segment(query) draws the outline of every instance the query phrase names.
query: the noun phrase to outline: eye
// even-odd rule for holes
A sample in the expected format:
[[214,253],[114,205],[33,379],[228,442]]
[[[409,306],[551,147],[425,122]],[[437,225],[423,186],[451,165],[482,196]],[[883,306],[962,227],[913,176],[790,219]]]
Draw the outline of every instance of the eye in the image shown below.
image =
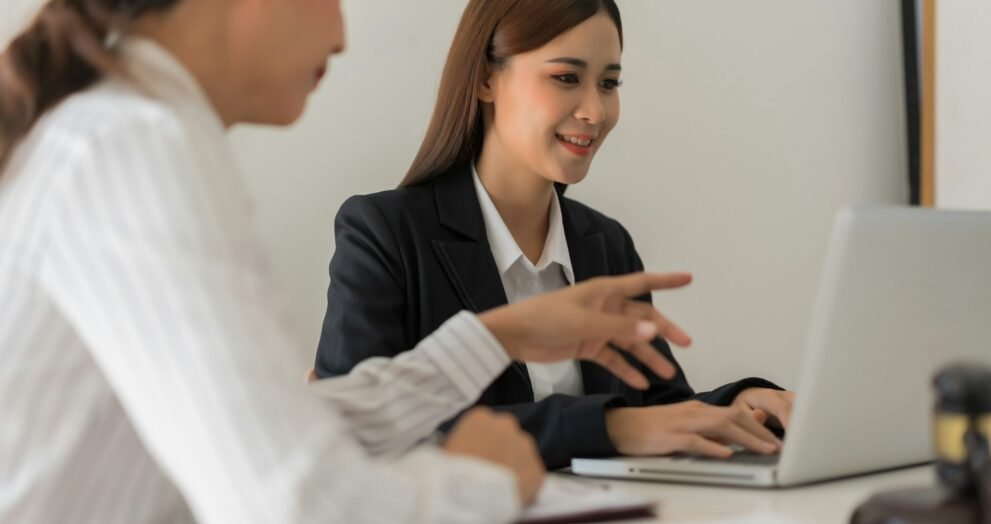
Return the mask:
[[623,85],[623,81],[616,79],[610,78],[604,80],[600,82],[600,87],[607,90],[613,90]]
[[563,73],[565,74],[552,75],[552,78],[562,83],[569,84],[579,84],[579,78],[577,74],[571,73]]

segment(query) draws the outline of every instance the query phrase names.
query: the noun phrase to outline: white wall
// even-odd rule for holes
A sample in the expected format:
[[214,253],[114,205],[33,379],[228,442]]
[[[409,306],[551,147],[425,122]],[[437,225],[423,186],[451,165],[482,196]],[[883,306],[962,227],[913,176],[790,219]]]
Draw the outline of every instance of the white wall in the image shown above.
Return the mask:
[[936,203],[938,207],[991,210],[991,96],[991,33],[991,4],[983,0],[955,0],[937,3],[936,25],[936,122],[935,147]]
[[3,0],[3,4],[0,7],[4,15],[0,18],[0,47],[5,47],[11,38],[26,25],[42,3],[42,0]]
[[[833,213],[847,203],[903,203],[907,198],[899,13],[897,1],[827,0],[627,0],[621,3],[626,27],[622,121],[596,159],[589,179],[568,194],[622,221],[630,230],[649,269],[692,269],[697,281],[689,290],[659,296],[659,303],[695,335],[695,349],[679,354],[696,386],[705,387],[755,373],[792,385]],[[303,347],[301,365],[310,360],[325,306],[326,266],[333,249],[332,218],[346,196],[394,187],[410,163],[426,125],[443,61],[463,3],[444,0],[346,2],[351,50],[338,61],[303,122],[289,132],[241,130],[233,138],[259,196],[262,227],[275,256],[275,267],[293,298]]]
[[[696,386],[705,388],[745,375],[758,374],[792,386],[833,212],[848,203],[902,203],[907,198],[898,2],[850,0],[622,0],[627,48],[624,56],[623,119],[596,160],[590,178],[568,194],[622,221],[630,230],[649,269],[691,269],[697,278],[691,289],[657,296],[661,306],[695,335],[695,348],[679,355]],[[260,227],[273,255],[273,266],[291,301],[302,346],[288,353],[303,368],[311,362],[325,305],[326,266],[333,251],[332,218],[346,196],[394,187],[405,171],[419,143],[431,109],[440,70],[464,0],[377,0],[345,2],[350,35],[349,53],[335,61],[329,79],[313,99],[307,117],[290,130],[240,129],[232,138],[258,199]],[[12,12],[38,0],[3,0],[16,3]],[[14,24],[5,16],[0,37]]]

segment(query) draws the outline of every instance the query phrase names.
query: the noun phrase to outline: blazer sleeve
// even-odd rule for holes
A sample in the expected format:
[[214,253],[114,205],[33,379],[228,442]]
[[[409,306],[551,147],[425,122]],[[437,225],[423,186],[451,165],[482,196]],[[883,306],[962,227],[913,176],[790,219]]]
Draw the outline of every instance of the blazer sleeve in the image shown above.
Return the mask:
[[[782,390],[780,386],[761,378],[751,377],[727,384],[708,392],[695,392],[688,382],[685,373],[674,357],[669,344],[663,339],[659,337],[652,342],[654,347],[675,365],[677,372],[675,377],[668,381],[657,376],[639,362],[635,363],[648,379],[650,386],[643,394],[644,405],[666,404],[690,400],[698,400],[713,405],[725,406],[731,404],[738,394],[747,388],[758,387]],[[625,251],[631,264],[629,272],[639,272],[644,270],[644,266],[628,232],[620,225],[626,246]],[[651,304],[653,299],[649,293],[636,299]]]
[[[569,466],[572,457],[589,457],[616,456],[618,453],[608,436],[604,418],[606,410],[617,407],[624,407],[629,404],[622,395],[600,394],[577,396],[553,394],[538,402],[533,402],[490,406],[494,411],[512,414],[522,428],[534,437],[541,457],[547,469],[551,470]],[[448,431],[458,419],[454,418],[442,427],[442,431]]]
[[315,370],[318,377],[322,378],[345,375],[364,360],[374,357],[392,357],[409,348],[404,332],[405,320],[404,300],[405,290],[399,249],[382,213],[368,197],[356,196],[349,199],[342,205],[335,220],[335,234],[336,248],[329,267],[330,281],[327,294],[327,307],[316,355]]

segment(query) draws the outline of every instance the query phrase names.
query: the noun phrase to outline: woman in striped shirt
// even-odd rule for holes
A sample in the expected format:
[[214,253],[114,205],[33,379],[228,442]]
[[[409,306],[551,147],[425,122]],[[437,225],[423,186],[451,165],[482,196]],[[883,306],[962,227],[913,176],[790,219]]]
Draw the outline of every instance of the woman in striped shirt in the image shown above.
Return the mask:
[[0,522],[297,522],[506,521],[534,496],[544,474],[532,443],[512,422],[483,411],[466,416],[441,448],[420,444],[438,424],[470,405],[511,360],[548,361],[579,357],[600,363],[635,387],[647,383],[608,343],[624,348],[659,374],[670,376],[674,369],[646,343],[658,333],[683,345],[689,338],[652,308],[626,299],[652,290],[685,285],[688,275],[640,275],[601,280],[478,315],[460,313],[400,358],[368,360],[347,376],[301,388],[278,352],[293,345],[253,228],[250,200],[224,135],[229,126],[242,122],[287,124],[297,119],[332,55],[344,49],[343,26],[337,0],[52,0],[0,57],[0,293]]

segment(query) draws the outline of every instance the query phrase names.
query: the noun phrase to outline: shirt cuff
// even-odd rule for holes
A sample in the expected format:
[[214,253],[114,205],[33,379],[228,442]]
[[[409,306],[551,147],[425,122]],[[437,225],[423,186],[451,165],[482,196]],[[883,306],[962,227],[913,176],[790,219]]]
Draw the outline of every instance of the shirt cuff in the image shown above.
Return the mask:
[[425,352],[427,356],[467,399],[475,400],[509,365],[511,360],[499,342],[474,314],[463,311],[450,319],[428,337],[421,342],[416,350]]

